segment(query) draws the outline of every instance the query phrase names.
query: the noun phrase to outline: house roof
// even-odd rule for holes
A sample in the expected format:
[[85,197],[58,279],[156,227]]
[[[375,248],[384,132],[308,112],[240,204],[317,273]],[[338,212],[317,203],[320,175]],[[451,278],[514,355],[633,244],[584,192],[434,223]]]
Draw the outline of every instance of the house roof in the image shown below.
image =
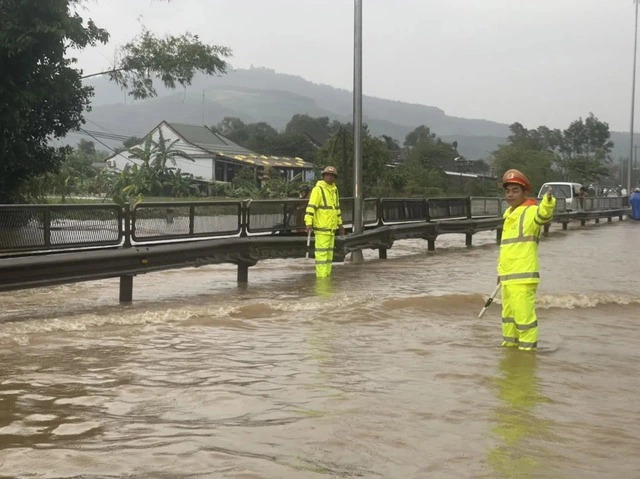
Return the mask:
[[237,144],[219,133],[213,131],[205,126],[166,122],[169,127],[182,137],[185,141],[206,151],[224,158],[256,166],[290,168],[297,168],[312,169],[313,165],[298,157],[293,158],[268,155],[261,155],[254,152]]

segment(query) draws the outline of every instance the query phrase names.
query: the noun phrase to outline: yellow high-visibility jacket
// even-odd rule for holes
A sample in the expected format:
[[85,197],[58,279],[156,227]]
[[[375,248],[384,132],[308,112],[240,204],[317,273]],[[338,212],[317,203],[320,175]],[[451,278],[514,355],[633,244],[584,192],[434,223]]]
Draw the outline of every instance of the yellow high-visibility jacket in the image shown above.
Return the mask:
[[331,185],[320,179],[312,190],[306,210],[305,221],[305,226],[313,226],[314,233],[333,233],[342,223],[338,190],[335,184]]
[[522,284],[539,283],[538,243],[541,229],[543,225],[551,221],[556,202],[555,198],[548,199],[545,194],[539,205],[535,205],[535,200],[527,200],[521,205],[516,208],[508,208],[504,215],[504,222],[501,240],[498,270],[499,280],[504,284]]

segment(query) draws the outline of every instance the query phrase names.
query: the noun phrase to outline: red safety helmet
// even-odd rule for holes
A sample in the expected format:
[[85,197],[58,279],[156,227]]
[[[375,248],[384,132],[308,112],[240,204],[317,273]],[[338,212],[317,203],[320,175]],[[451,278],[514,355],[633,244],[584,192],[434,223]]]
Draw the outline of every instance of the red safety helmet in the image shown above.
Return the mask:
[[508,169],[504,174],[502,180],[504,188],[508,184],[516,184],[520,185],[527,191],[531,191],[531,184],[527,177],[523,173],[516,169]]

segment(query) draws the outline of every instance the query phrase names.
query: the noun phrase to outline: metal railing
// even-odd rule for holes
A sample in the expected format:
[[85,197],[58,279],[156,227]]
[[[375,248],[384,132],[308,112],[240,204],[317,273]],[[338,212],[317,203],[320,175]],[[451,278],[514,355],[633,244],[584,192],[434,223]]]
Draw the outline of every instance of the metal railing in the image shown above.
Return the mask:
[[123,237],[123,210],[115,204],[107,205],[0,205],[0,252],[11,251],[31,251],[78,247],[112,246],[121,244]]
[[131,237],[134,242],[141,243],[151,241],[237,235],[242,231],[242,203],[238,201],[214,201],[212,202],[202,202],[184,203],[174,202],[152,203],[140,203],[134,206],[131,212]]
[[[117,246],[176,240],[240,236],[259,234],[295,234],[303,232],[307,200],[288,199],[284,200],[263,200],[142,203],[135,205],[130,212],[128,204],[124,209],[115,204],[101,205],[0,205],[0,254],[92,247]],[[508,206],[505,200],[497,197],[459,197],[453,198],[371,198],[364,201],[364,224],[368,226],[448,220],[501,217]],[[584,212],[624,209],[624,197],[584,197],[582,203]],[[341,203],[343,223],[348,226],[353,222],[353,198],[342,198]],[[556,213],[565,213],[566,199],[557,199]]]

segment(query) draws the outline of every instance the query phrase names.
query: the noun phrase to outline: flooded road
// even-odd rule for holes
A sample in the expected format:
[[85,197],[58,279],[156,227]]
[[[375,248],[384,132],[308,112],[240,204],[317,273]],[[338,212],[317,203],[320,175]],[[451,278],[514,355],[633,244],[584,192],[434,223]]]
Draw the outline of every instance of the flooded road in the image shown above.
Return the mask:
[[235,286],[236,268],[230,265],[168,271],[134,279],[134,304],[126,307],[117,306],[118,280],[112,280],[0,294],[0,477],[307,478],[631,478],[640,476],[640,351],[638,347],[640,310],[640,224],[616,222],[563,231],[556,225],[540,247],[542,282],[539,289],[540,350],[536,355],[501,348],[500,304],[492,306],[481,321],[476,316],[494,285],[497,250],[492,232],[474,236],[474,248],[464,249],[464,236],[441,237],[432,254],[423,240],[397,242],[386,261],[377,260],[376,252],[367,252],[365,265],[338,264],[330,281],[316,282],[312,260],[276,260],[262,262],[250,270],[250,283],[245,289]]

